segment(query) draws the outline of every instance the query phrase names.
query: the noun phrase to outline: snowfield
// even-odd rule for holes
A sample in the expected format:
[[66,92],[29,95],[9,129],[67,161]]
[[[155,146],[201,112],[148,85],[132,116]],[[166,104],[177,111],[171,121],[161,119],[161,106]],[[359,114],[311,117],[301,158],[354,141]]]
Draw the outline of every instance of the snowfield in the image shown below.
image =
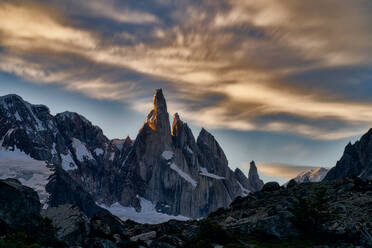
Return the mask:
[[238,180],[237,182],[240,187],[242,191],[243,196],[247,196],[250,192],[249,190],[244,187],[243,188],[243,184],[242,186],[240,182],[239,184]]
[[15,151],[0,150],[0,179],[13,178],[17,179],[24,185],[34,189],[38,194],[41,202],[43,206],[43,208],[47,207],[46,201],[48,200],[49,194],[46,192],[45,187],[48,182],[49,176],[53,174],[53,171],[47,167],[45,162],[33,159],[24,153],[16,149]]
[[97,204],[101,207],[106,209],[123,220],[127,220],[129,219],[136,222],[144,224],[157,224],[161,223],[166,222],[172,219],[184,221],[189,220],[189,218],[182,216],[175,216],[169,215],[162,213],[156,212],[154,204],[150,201],[145,199],[145,198],[137,196],[140,201],[141,207],[141,211],[137,212],[133,207],[125,207],[119,204],[120,203],[115,203],[111,206],[101,205]]

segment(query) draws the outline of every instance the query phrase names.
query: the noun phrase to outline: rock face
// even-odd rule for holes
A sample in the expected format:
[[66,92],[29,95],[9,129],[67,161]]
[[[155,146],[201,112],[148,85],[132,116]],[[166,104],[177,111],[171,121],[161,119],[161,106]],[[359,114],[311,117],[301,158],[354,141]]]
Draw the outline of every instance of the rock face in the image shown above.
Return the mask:
[[372,129],[370,129],[361,139],[354,144],[349,143],[346,147],[343,155],[339,161],[337,162],[336,166],[331,169],[327,174],[324,180],[332,180],[342,178],[353,175],[363,178],[372,178]]
[[[124,189],[121,204],[138,207],[137,195],[149,200],[154,203],[159,211],[174,215],[182,215],[190,217],[197,217],[204,216],[220,207],[227,207],[235,197],[246,194],[239,185],[239,180],[248,180],[242,173],[238,179],[228,166],[228,162],[222,149],[213,136],[203,128],[196,141],[188,125],[182,121],[177,112],[174,116],[172,127],[170,127],[169,116],[162,90],[158,89],[155,93],[153,102],[154,106],[133,144],[123,165],[125,180],[130,185]],[[247,188],[255,191],[247,182]]]
[[246,196],[249,192],[253,192],[261,190],[264,184],[262,180],[259,177],[257,170],[257,168],[254,161],[253,160],[250,164],[250,168],[249,173],[247,178],[242,171],[238,168],[234,171],[235,176],[239,183],[239,186],[241,186],[243,192]]
[[256,165],[254,161],[253,160],[250,164],[250,168],[248,178],[249,184],[250,182],[250,187],[248,188],[254,189],[251,191],[257,191],[261,190],[264,184],[262,180],[260,179],[258,174]]
[[204,216],[221,207],[227,207],[235,198],[260,189],[263,183],[258,177],[256,166],[252,163],[248,179],[239,169],[235,173],[228,167],[228,161],[222,149],[212,134],[202,129],[196,141],[191,130],[178,114],[174,115],[172,126],[170,124],[167,106],[162,90],[155,90],[152,109],[134,141],[129,138],[109,140],[103,133],[101,129],[77,113],[65,112],[52,116],[46,106],[29,104],[17,95],[8,95],[0,98],[0,148],[11,150],[18,149],[38,160],[46,161],[56,170],[46,188],[50,195],[48,205],[54,207],[65,204],[76,204],[89,218],[102,209],[95,202],[109,206],[117,202],[126,207],[132,207],[139,211],[142,209],[140,198],[150,200],[158,212],[174,215],[182,215],[194,218]]
[[84,241],[84,237],[88,235],[90,231],[89,220],[76,206],[68,204],[64,204],[57,207],[56,208],[52,207],[42,211],[42,216],[49,218],[52,222],[53,225],[57,230],[56,234],[57,238],[66,241],[70,246],[77,245],[82,245]]

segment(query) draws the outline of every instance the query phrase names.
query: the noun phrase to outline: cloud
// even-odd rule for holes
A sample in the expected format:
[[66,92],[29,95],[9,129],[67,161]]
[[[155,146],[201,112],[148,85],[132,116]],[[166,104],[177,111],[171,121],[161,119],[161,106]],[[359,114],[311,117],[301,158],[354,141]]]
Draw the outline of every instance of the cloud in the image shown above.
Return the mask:
[[[302,172],[305,171],[318,168],[320,167],[311,166],[295,165],[284,164],[278,163],[258,163],[257,167],[260,173],[262,173],[270,177],[278,177],[284,179],[291,179],[295,177]],[[242,165],[247,167],[247,164]]]
[[[131,104],[134,109],[143,112],[148,110],[148,100],[153,88],[161,86],[165,87],[171,110],[179,112],[183,118],[196,124],[211,128],[292,133],[314,139],[329,140],[349,137],[363,132],[370,124],[372,117],[372,103],[369,99],[359,100],[357,95],[349,89],[355,85],[355,81],[349,79],[348,74],[329,83],[322,77],[311,77],[311,72],[325,70],[330,79],[337,72],[337,68],[371,68],[371,34],[368,28],[372,22],[363,1],[345,1],[345,6],[330,0],[307,3],[295,1],[275,1],[265,0],[257,2],[239,0],[229,1],[180,1],[173,3],[166,1],[158,1],[147,5],[125,6],[114,1],[103,2],[95,1],[69,2],[70,8],[58,1],[53,1],[56,7],[43,5],[33,1],[7,1],[0,3],[0,15],[5,18],[0,22],[1,70],[27,79],[34,83],[58,84],[68,90],[82,93],[96,99],[106,99]],[[155,4],[160,4],[167,15],[167,22],[152,14],[151,10],[161,8]],[[118,26],[101,22],[95,17],[102,17],[116,21]],[[358,83],[370,80],[369,72],[358,77]],[[127,23],[136,24],[136,29],[128,29]],[[361,90],[367,87],[360,83]]]
[[27,3],[19,1],[10,2],[6,1],[1,3],[0,4],[0,15],[2,18],[0,25],[0,33],[1,37],[0,44],[5,47],[17,49],[21,48],[33,49],[38,48],[53,49],[51,50],[67,49],[67,46],[72,46],[79,49],[92,49],[97,45],[96,42],[90,33],[86,31],[72,27],[59,20],[59,16],[53,16],[54,12],[46,7],[36,4]]
[[149,13],[144,12],[122,7],[114,2],[109,0],[105,1],[93,0],[88,1],[83,1],[82,4],[83,7],[86,8],[87,12],[94,16],[98,17],[102,17],[113,20],[120,23],[131,23],[135,24],[156,23],[159,21],[156,16]]

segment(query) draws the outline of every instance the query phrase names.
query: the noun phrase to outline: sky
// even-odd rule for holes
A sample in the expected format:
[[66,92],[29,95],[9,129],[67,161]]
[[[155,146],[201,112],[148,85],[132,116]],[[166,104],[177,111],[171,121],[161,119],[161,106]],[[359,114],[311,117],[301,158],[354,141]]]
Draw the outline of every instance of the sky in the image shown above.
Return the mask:
[[203,126],[213,134],[226,152],[231,168],[239,167],[247,174],[250,160],[256,160],[262,179],[284,182],[304,169],[322,166],[331,168],[341,156],[345,145],[356,140],[372,126],[372,14],[372,2],[367,0],[320,0],[306,1],[288,0],[284,1],[270,0],[153,0],[149,1],[89,0],[0,0],[0,94],[17,93],[29,102],[47,104],[53,113],[69,110],[80,113],[102,128],[108,138],[122,138],[128,135],[134,138],[150,110],[154,89],[163,88],[171,116],[177,111],[183,120],[189,123],[196,137]]

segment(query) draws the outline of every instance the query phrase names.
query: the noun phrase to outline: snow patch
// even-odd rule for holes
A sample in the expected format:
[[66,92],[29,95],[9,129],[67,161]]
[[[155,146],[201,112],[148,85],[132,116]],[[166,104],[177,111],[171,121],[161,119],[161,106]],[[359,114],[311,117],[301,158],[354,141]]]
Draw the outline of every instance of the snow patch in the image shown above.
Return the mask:
[[162,157],[167,160],[169,160],[173,158],[174,154],[172,151],[166,151],[168,150],[164,151],[162,154]]
[[49,176],[53,174],[53,171],[47,167],[45,162],[36,160],[27,155],[19,150],[20,149],[15,149],[15,151],[0,150],[0,179],[13,178],[17,179],[24,185],[32,188],[38,193],[41,203],[44,204],[44,208],[45,208],[49,195],[46,191],[45,187],[49,180],[48,181]]
[[180,176],[187,181],[195,188],[197,186],[197,182],[186,173],[179,168],[175,163],[172,163],[170,166],[170,168],[177,172],[179,175]]
[[106,209],[124,221],[129,219],[136,222],[144,224],[159,224],[168,221],[172,219],[183,221],[189,220],[189,218],[181,215],[175,216],[157,212],[155,209],[155,205],[150,201],[142,197],[136,196],[140,201],[141,207],[141,211],[137,212],[133,207],[125,207],[115,202],[112,206],[100,205],[99,206]]
[[81,162],[83,162],[85,159],[90,160],[94,160],[94,159],[91,153],[87,148],[85,144],[79,140],[75,138],[72,138],[72,145],[75,151],[77,159]]
[[5,135],[1,138],[0,143],[0,151],[2,148],[2,146],[5,138],[13,133],[15,129],[14,128],[10,128],[12,129],[9,129]]
[[225,177],[222,177],[208,172],[207,168],[203,167],[200,167],[200,175],[212,178],[219,180],[225,179]]
[[189,153],[192,154],[193,154],[193,151],[192,150],[188,145],[187,148],[186,148]]
[[18,111],[16,111],[15,116],[16,120],[18,121],[22,121],[22,119],[19,114]]
[[70,152],[68,150],[68,154],[67,155],[61,154],[62,164],[62,168],[66,171],[78,169],[78,168],[75,163]]
[[243,196],[247,196],[250,192],[251,191],[247,189],[237,181],[237,182],[241,189]]
[[34,119],[36,123],[37,127],[36,126],[37,131],[41,131],[45,130],[45,129],[42,122],[39,119],[35,114],[32,109],[31,104],[27,103],[25,103],[25,105]]
[[96,148],[94,151],[97,156],[99,156],[103,154],[104,152],[104,150],[100,148]]

